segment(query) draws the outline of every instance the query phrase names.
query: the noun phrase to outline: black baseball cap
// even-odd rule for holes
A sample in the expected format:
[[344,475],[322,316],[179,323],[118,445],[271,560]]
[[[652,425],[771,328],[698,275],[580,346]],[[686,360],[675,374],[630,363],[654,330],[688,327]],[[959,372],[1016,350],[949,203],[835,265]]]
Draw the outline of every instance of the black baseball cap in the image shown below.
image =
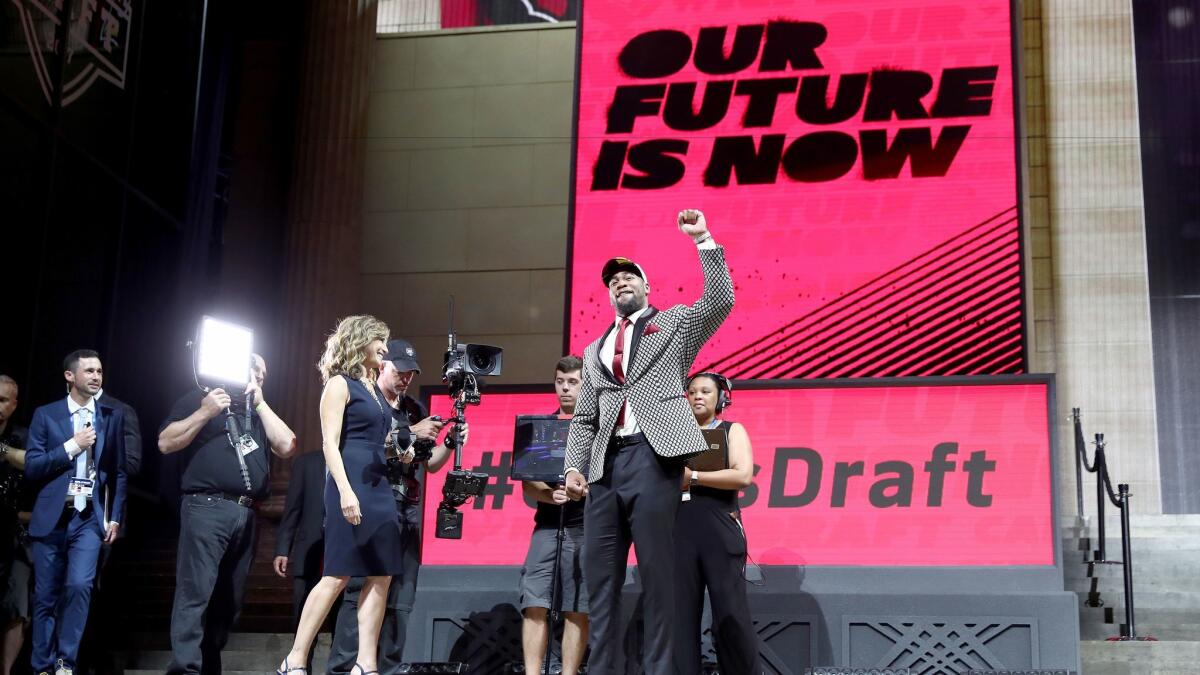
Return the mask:
[[419,374],[421,370],[417,360],[416,352],[411,343],[403,339],[395,339],[389,341],[387,344],[388,353],[386,359],[394,364],[397,370],[402,372],[411,371],[415,371]]
[[626,271],[637,275],[645,281],[647,280],[646,276],[641,266],[628,258],[620,257],[616,257],[607,261],[602,270],[602,281],[606,287],[609,283],[610,279],[619,271]]

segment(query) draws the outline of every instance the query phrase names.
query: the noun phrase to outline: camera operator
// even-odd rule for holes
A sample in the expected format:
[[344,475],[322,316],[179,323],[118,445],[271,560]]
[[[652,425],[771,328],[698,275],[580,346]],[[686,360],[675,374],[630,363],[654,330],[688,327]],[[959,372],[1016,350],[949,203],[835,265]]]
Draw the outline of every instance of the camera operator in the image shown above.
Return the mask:
[[6,375],[0,374],[0,618],[3,628],[3,636],[0,645],[0,675],[9,675],[23,644],[27,627],[31,618],[29,599],[32,570],[27,548],[23,541],[22,514],[26,523],[31,506],[22,500],[22,488],[27,430],[11,420],[18,403],[18,387],[16,381]]
[[[402,573],[394,577],[388,591],[387,606],[380,633],[378,666],[381,675],[397,673],[401,664],[408,619],[413,607],[420,565],[420,544],[422,472],[438,472],[451,457],[452,447],[436,442],[445,424],[440,418],[428,416],[428,411],[407,393],[413,380],[421,371],[414,348],[407,340],[395,339],[387,343],[387,355],[377,379],[378,386],[393,411],[392,431],[387,444],[388,463],[387,476],[393,492],[402,532]],[[358,644],[357,606],[364,578],[352,578],[347,586],[336,621],[333,645],[328,662],[328,673],[338,675],[350,673],[355,661]],[[463,442],[468,438],[467,425],[463,425],[461,431]]]
[[[269,460],[267,450],[284,459],[293,454],[297,437],[263,399],[262,386],[267,374],[265,359],[254,354],[250,381],[244,391],[252,411],[250,428],[245,431],[252,441],[234,446],[227,434],[223,413],[233,402],[230,394],[219,388],[206,393],[195,389],[177,400],[159,432],[158,447],[163,454],[186,451],[182,490],[176,584],[171,621],[172,660],[167,673],[221,673],[221,650],[239,613],[254,550],[256,505],[269,494]],[[248,474],[243,475],[238,453],[242,453]]]
[[[552,486],[539,481],[528,481],[523,484],[524,495],[536,500],[535,524],[521,576],[522,644],[526,673],[541,673],[552,630],[547,616],[552,608],[553,580],[557,551],[557,533],[561,522],[564,528],[561,557],[558,561],[560,598],[565,622],[563,631],[561,661],[563,675],[575,675],[581,665],[587,645],[588,619],[588,598],[582,572],[582,553],[584,534],[584,501],[571,501],[562,486]],[[582,381],[582,360],[576,355],[562,357],[556,364],[554,384],[560,407],[555,412],[560,418],[569,419],[573,416],[577,397]]]

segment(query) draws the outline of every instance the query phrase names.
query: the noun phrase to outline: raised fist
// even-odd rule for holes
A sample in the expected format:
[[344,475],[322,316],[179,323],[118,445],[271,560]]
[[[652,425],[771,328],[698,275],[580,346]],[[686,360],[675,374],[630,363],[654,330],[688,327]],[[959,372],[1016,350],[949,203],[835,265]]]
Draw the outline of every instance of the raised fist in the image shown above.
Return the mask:
[[686,209],[679,212],[677,219],[678,226],[681,231],[694,239],[700,238],[708,233],[708,229],[704,215],[701,211],[694,209]]

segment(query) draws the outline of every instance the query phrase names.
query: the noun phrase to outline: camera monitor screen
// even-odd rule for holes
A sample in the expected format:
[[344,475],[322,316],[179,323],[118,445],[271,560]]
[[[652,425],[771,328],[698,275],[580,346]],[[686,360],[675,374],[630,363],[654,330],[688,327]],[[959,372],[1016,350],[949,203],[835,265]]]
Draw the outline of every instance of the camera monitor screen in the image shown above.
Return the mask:
[[566,443],[571,419],[561,419],[557,416],[549,415],[523,415],[516,418],[513,448],[511,479],[521,481],[540,481],[550,484],[561,483],[564,466]]

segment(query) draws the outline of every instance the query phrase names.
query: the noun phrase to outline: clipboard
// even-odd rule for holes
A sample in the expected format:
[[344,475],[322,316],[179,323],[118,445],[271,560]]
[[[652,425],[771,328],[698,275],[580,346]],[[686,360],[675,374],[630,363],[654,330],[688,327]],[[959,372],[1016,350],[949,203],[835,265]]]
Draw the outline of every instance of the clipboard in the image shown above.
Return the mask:
[[723,428],[701,429],[706,445],[706,449],[700,453],[691,457],[687,462],[688,468],[698,471],[715,471],[729,468],[728,452],[729,448],[729,443],[727,430]]

